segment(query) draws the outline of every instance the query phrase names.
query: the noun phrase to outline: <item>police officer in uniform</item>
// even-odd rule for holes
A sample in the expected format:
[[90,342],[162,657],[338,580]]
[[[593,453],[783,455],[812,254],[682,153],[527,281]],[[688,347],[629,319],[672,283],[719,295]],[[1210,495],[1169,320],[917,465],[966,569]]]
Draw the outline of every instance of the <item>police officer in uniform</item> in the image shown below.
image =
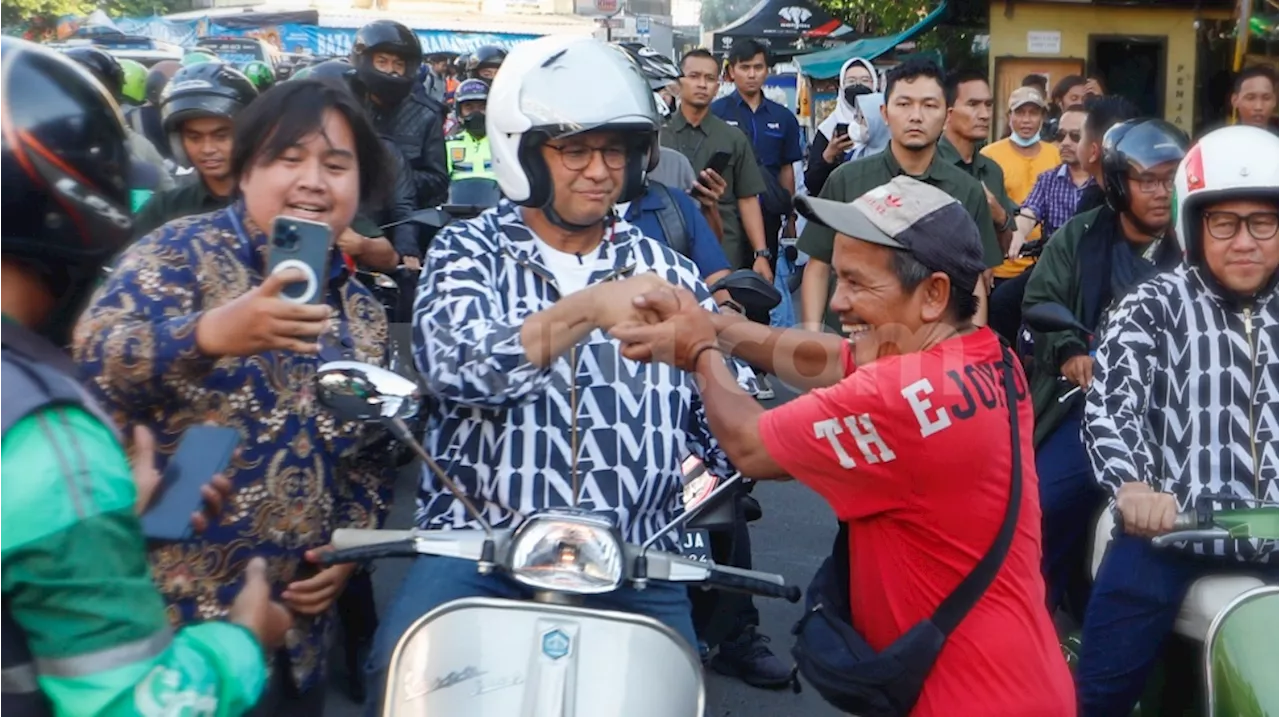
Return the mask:
[[492,159],[485,126],[486,120],[485,112],[489,87],[483,79],[468,79],[461,83],[455,93],[455,112],[459,123],[446,142],[446,153],[451,181],[469,178],[497,179],[492,170]]
[[198,704],[209,714],[236,716],[255,704],[267,680],[263,649],[281,644],[291,621],[287,610],[271,601],[265,563],[255,560],[226,622],[212,621],[173,632],[150,574],[136,511],[139,501],[134,473],[155,475],[150,451],[136,456],[133,469],[109,420],[76,380],[74,367],[64,351],[75,318],[98,281],[102,266],[130,240],[127,182],[131,166],[122,115],[106,93],[58,53],[6,36],[0,42],[4,76],[3,102],[6,112],[0,158],[4,220],[0,264],[3,319],[3,456],[0,461],[3,521],[2,709],[6,717],[32,717],[57,714],[133,715],[171,713]]
[[235,187],[235,179],[231,174],[232,124],[235,116],[257,97],[257,89],[243,73],[222,62],[205,62],[184,67],[173,75],[161,97],[162,124],[175,157],[184,165],[194,167],[196,176],[169,191],[157,193],[138,212],[134,220],[134,235],[141,237],[177,218],[214,211],[229,204]]

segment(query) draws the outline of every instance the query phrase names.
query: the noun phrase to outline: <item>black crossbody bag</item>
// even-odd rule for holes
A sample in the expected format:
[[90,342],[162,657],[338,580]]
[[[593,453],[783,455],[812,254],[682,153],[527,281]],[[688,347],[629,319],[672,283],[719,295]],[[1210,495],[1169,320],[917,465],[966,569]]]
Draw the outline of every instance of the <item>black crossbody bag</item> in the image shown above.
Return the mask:
[[918,623],[878,654],[850,623],[848,525],[842,521],[831,554],[819,569],[806,592],[806,613],[792,630],[797,639],[792,651],[799,672],[832,706],[860,717],[904,717],[911,712],[946,640],[988,588],[1001,567],[1010,546],[1019,513],[1023,474],[1013,353],[1001,343],[1006,399],[1010,414],[1012,449],[1011,486],[1008,505],[998,534],[986,554],[929,618]]

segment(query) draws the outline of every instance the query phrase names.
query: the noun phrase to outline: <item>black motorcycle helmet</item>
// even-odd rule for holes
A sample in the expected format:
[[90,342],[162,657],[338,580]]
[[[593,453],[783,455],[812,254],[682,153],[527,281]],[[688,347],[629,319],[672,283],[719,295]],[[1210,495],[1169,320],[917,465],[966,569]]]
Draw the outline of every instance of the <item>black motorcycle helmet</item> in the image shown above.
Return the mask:
[[[386,103],[397,104],[408,96],[417,80],[418,74],[423,61],[423,52],[420,41],[414,32],[403,24],[389,20],[377,20],[360,28],[357,32],[350,56],[351,64],[356,68],[357,76],[368,93]],[[372,62],[374,52],[386,52],[403,58],[405,62],[405,74],[401,76],[378,71]]]
[[157,63],[150,68],[146,80],[145,91],[146,101],[153,106],[159,106],[163,92],[170,79],[181,67],[179,62],[171,60],[166,60]]
[[363,97],[364,89],[356,70],[346,58],[335,58],[317,64],[295,73],[294,79],[319,79],[339,83],[351,89],[358,97]]
[[85,46],[68,49],[63,53],[69,58],[89,71],[91,75],[106,88],[113,98],[118,100],[124,83],[124,71],[117,59],[108,53],[96,47]]
[[1129,191],[1128,178],[1131,172],[1141,172],[1161,164],[1180,161],[1189,149],[1190,142],[1185,133],[1177,127],[1163,120],[1150,118],[1141,118],[1124,121],[1111,127],[1103,137],[1102,154],[1103,187],[1107,202],[1113,211],[1124,212],[1129,209],[1131,197]]
[[167,133],[175,133],[186,120],[198,117],[212,116],[232,119],[258,96],[258,91],[251,81],[240,71],[223,62],[205,62],[181,68],[170,80],[161,98],[161,111],[163,127]]
[[247,77],[228,64],[219,61],[200,63],[183,67],[171,78],[162,95],[160,105],[162,127],[169,139],[172,156],[184,166],[191,166],[180,137],[182,124],[190,120],[205,117],[218,117],[231,120],[258,96],[258,90]]
[[467,70],[471,55],[470,53],[462,53],[454,59],[452,65],[455,77],[460,81],[467,78]]
[[74,320],[98,282],[102,267],[129,243],[132,233],[129,192],[132,170],[123,119],[114,100],[65,56],[29,42],[5,35],[0,41],[3,81],[0,85],[4,117],[0,155],[0,180],[5,221],[0,236],[0,251],[5,259],[15,260],[41,276],[58,301],[41,333],[59,345],[66,345]]
[[487,45],[479,48],[468,57],[467,64],[467,77],[478,79],[487,79],[480,76],[479,72],[487,68],[498,69],[505,60],[508,53],[507,49],[494,45]]

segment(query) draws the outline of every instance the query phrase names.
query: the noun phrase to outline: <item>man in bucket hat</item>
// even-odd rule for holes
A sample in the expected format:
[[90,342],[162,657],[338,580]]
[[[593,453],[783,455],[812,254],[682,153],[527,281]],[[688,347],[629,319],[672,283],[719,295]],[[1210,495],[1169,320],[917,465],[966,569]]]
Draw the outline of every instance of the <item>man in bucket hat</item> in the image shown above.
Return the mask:
[[[822,495],[848,527],[850,621],[875,650],[882,650],[935,610],[987,552],[1009,506],[1013,452],[1003,372],[1013,370],[1020,432],[1021,497],[1013,538],[996,577],[949,638],[923,685],[913,715],[1075,715],[1073,689],[1045,603],[1040,567],[1040,513],[1031,443],[1032,411],[1025,378],[1016,362],[1006,362],[998,337],[989,329],[972,326],[977,301],[972,291],[986,269],[978,227],[960,203],[939,189],[902,175],[848,203],[805,197],[796,199],[800,214],[835,231],[833,262],[837,283],[831,305],[850,337],[770,327],[704,311],[687,291],[666,287],[637,298],[637,307],[654,312],[663,323],[620,325],[611,330],[630,359],[663,361],[697,374],[710,429],[743,475],[758,479],[797,479]],[[736,386],[722,354],[731,353],[797,386],[815,390],[769,411]]]

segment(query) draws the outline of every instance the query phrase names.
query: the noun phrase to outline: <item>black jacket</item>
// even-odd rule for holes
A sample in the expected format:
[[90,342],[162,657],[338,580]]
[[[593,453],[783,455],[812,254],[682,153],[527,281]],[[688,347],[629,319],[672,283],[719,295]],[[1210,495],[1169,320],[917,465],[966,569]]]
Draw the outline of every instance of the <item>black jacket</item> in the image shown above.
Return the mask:
[[[413,174],[409,170],[403,153],[389,137],[382,140],[390,161],[390,169],[394,172],[395,180],[393,190],[384,207],[379,211],[371,212],[382,225],[405,220],[416,210],[416,188]],[[407,222],[388,229],[386,234],[398,252],[403,256],[420,256],[420,251],[417,238],[417,227],[413,222]]]
[[443,132],[443,107],[426,97],[425,93],[413,92],[395,107],[384,108],[369,100],[368,109],[376,130],[382,135],[392,140],[400,149],[412,170],[416,191],[416,207],[435,206],[444,203],[447,197],[449,182]]

